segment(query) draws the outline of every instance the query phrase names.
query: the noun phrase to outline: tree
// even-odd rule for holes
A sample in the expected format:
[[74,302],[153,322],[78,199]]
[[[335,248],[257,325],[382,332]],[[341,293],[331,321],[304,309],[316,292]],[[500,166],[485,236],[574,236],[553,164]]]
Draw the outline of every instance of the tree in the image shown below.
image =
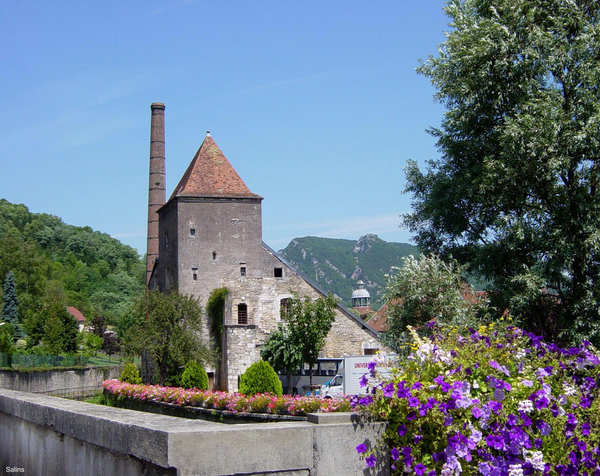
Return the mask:
[[77,349],[78,326],[76,321],[67,310],[65,293],[61,283],[53,281],[48,283],[48,287],[39,311],[29,317],[25,323],[28,336],[28,347],[42,346],[46,352],[56,355],[62,353],[75,353]]
[[312,368],[318,359],[319,353],[324,345],[328,333],[335,319],[335,310],[336,302],[332,295],[325,298],[321,297],[315,300],[306,297],[302,299],[297,297],[289,298],[287,311],[285,317],[285,323],[279,330],[272,333],[273,337],[267,340],[263,359],[267,361],[275,368],[285,370],[288,374],[288,389],[289,391],[291,373],[297,366],[298,362],[309,364],[309,381],[312,386]]
[[167,293],[156,291],[148,291],[145,296],[139,299],[134,309],[135,323],[128,329],[124,342],[129,352],[140,354],[147,352],[157,365],[159,383],[164,386],[169,379],[177,379],[185,363],[191,360],[206,362],[213,362],[213,356],[206,346],[201,342],[199,337],[201,330],[201,309],[196,299],[190,296],[183,296],[174,291]]
[[[543,284],[543,294],[555,296],[554,304],[560,303],[557,317],[562,336],[571,339],[583,336],[600,343],[599,305],[600,301],[600,106],[600,70],[598,66],[600,46],[600,3],[593,0],[496,0],[450,0],[446,8],[452,27],[437,57],[430,57],[417,70],[431,79],[446,110],[440,127],[431,129],[442,156],[440,162],[429,162],[429,169],[423,174],[413,161],[407,167],[407,191],[413,193],[413,212],[405,217],[405,222],[416,235],[417,244],[425,252],[437,252],[443,257],[452,256],[489,280],[501,305],[509,306],[523,292],[522,283],[538,280]],[[529,306],[521,306],[524,323],[539,307],[539,294]]]
[[3,285],[3,289],[2,300],[3,304],[2,309],[2,319],[11,325],[14,329],[17,336],[21,336],[19,319],[18,316],[18,303],[13,271],[9,271],[6,276]]
[[277,373],[283,373],[287,375],[287,394],[292,394],[292,375],[295,370],[300,369],[303,363],[301,350],[297,344],[296,339],[292,337],[289,328],[280,324],[277,330],[270,334],[261,351],[261,359],[269,363]]
[[384,343],[400,354],[405,344],[411,338],[407,333],[407,326],[413,326],[426,334],[428,321],[434,320],[441,325],[456,325],[462,327],[475,326],[478,316],[485,311],[486,300],[482,297],[473,296],[473,299],[465,299],[466,294],[470,294],[470,289],[461,276],[461,268],[456,266],[454,262],[446,263],[435,255],[421,255],[418,259],[411,256],[403,258],[403,267],[393,268],[394,273],[389,276],[385,295],[388,309],[387,318],[388,329],[383,336]]

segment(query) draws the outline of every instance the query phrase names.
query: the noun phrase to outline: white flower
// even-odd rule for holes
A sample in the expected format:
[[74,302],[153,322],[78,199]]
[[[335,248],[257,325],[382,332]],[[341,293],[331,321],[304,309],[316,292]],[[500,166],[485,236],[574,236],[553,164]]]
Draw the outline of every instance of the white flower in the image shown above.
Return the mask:
[[567,396],[572,396],[576,394],[577,392],[576,388],[572,385],[565,381],[563,384],[564,394]]
[[421,362],[425,361],[430,354],[432,353],[434,345],[428,342],[425,342],[421,344],[416,352],[417,357],[418,357]]
[[534,408],[533,403],[531,400],[523,400],[518,403],[518,410],[523,412],[528,413],[532,412]]
[[524,457],[526,462],[530,463],[536,470],[541,471],[545,470],[545,464],[543,460],[543,453],[540,451],[530,451],[524,449],[523,451]]
[[523,472],[522,467],[520,464],[514,464],[509,466],[508,475],[509,476],[523,476]]
[[526,354],[525,350],[521,349],[519,349],[515,354],[514,356],[516,360],[520,360],[526,356]]

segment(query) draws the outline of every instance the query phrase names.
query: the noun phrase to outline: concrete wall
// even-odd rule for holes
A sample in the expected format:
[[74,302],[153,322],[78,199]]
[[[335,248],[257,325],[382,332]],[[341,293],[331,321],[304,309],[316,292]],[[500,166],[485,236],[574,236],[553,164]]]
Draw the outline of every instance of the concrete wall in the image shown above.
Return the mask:
[[186,419],[90,404],[47,396],[0,389],[0,467],[23,468],[24,473],[30,475],[146,475],[211,476],[236,474],[259,475],[330,476],[390,474],[385,464],[368,472],[354,450],[359,443],[373,444],[384,428],[381,423],[370,424],[362,423],[350,414],[316,414],[309,417],[309,422],[288,422],[230,425]]
[[119,377],[123,367],[115,367],[90,368],[78,370],[53,370],[24,372],[0,370],[0,387],[13,390],[78,398],[92,395],[102,389],[102,381]]

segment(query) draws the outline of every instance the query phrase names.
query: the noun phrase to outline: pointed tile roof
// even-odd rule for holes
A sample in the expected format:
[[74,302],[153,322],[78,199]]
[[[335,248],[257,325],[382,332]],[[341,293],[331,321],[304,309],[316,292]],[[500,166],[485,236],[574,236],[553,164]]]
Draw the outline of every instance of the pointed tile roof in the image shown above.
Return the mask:
[[171,195],[170,199],[180,196],[199,197],[213,196],[234,197],[245,197],[260,198],[259,196],[251,192],[209,134],[205,138],[186,171]]

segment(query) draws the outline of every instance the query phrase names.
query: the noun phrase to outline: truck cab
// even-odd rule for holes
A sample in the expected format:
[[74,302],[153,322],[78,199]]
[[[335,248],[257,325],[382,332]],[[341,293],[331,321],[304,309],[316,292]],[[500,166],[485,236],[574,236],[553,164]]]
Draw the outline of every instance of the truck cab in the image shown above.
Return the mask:
[[337,375],[328,382],[322,385],[320,390],[320,394],[322,398],[333,398],[340,397],[344,395],[344,379],[343,375]]

